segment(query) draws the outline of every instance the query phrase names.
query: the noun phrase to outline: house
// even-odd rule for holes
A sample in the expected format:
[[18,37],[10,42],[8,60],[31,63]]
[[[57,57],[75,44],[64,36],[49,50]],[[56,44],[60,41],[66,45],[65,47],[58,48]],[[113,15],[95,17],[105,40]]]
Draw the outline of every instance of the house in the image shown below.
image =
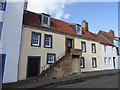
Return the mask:
[[116,39],[117,38],[114,34],[114,32],[115,31],[111,30],[108,32],[107,32],[100,30],[98,34],[99,39],[101,42],[101,47],[102,53],[101,51],[102,56],[101,54],[103,62],[102,66],[103,64],[103,69],[118,69],[118,65],[119,61],[118,57],[119,57],[118,51],[118,47],[115,46],[118,46],[114,44],[116,44],[116,40],[118,42]]
[[[69,23],[59,20],[53,18],[49,15],[44,13],[38,14],[33,12],[27,11],[24,12],[23,21],[22,35],[21,42],[20,56],[19,65],[19,74],[18,79],[21,80],[36,76],[37,76],[48,68],[50,68],[50,66],[58,61],[64,61],[59,63],[63,64],[61,65],[57,65],[59,68],[58,67],[57,69],[59,74],[63,73],[62,76],[66,74],[76,73],[76,72],[80,73],[80,59],[79,55],[81,54],[75,54],[77,51],[77,50],[74,52],[75,46],[75,39],[73,38],[77,37],[77,33],[69,26]],[[73,49],[72,54],[74,53],[74,55],[71,56],[69,53],[70,53]],[[58,70],[60,67],[61,70]],[[80,52],[79,50],[78,53]],[[72,60],[70,59],[73,58]],[[67,50],[67,54],[66,52]]]
[[99,40],[96,39],[96,36],[91,33],[88,28],[88,22],[85,20],[83,20],[81,28],[82,32],[80,36],[77,36],[81,38],[75,38],[75,48],[79,48],[82,49],[82,55],[81,59],[80,63],[81,61],[81,67],[80,65],[81,69],[81,72],[85,72],[94,71],[101,70],[102,66],[101,68],[101,61],[100,52],[101,52],[99,48],[100,48],[100,45]]
[[[24,12],[23,21],[22,35],[21,44],[20,54],[19,67],[19,74],[18,79],[21,80],[26,79],[30,77],[36,76],[43,72],[45,70],[50,67],[51,64],[53,64],[58,61],[65,56],[65,54],[66,50],[71,51],[70,49],[81,50],[82,48],[82,55],[81,60],[75,56],[70,58],[73,58],[72,63],[68,62],[67,65],[60,64],[59,66],[64,67],[64,69],[61,70],[66,72],[63,73],[66,74],[69,69],[72,68],[72,72],[71,73],[81,72],[92,71],[101,70],[102,66],[101,68],[100,53],[99,47],[100,48],[99,40],[96,39],[96,36],[92,35],[87,29],[78,24],[70,24],[66,22],[52,18],[50,15],[44,13],[38,14],[33,12],[27,11]],[[65,69],[68,68],[63,66],[73,66],[68,69]],[[67,61],[68,57],[64,60]],[[81,69],[81,70],[78,69],[82,68]],[[85,26],[86,28],[86,23]]]
[[20,44],[21,36],[22,22],[24,6],[24,2],[10,2],[6,0],[0,0],[0,59],[1,57],[0,62],[2,66],[1,70],[2,74],[2,81],[3,83],[16,82],[18,77],[18,68],[19,54]]
[[117,59],[117,51],[116,46],[112,44],[107,40],[105,38],[98,34],[97,36],[100,41],[101,51],[101,55],[100,53],[102,65],[102,70],[111,69],[116,69],[117,67],[117,61],[116,63]]

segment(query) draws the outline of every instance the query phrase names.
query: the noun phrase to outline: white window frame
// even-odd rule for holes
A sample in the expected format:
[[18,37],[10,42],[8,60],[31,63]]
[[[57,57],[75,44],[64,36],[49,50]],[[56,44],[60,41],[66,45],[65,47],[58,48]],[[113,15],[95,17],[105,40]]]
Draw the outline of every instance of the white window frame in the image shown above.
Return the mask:
[[[95,68],[97,67],[97,62],[96,58],[92,58],[92,67]],[[96,61],[96,62],[95,63],[95,61]]]
[[[76,24],[76,30],[78,34],[78,35],[82,35],[82,33],[81,26]],[[78,28],[79,26],[79,30]]]
[[56,55],[52,53],[47,53],[47,64],[51,64],[55,63]]
[[108,59],[108,63],[111,64],[112,64],[112,60],[110,56]]
[[104,57],[104,64],[107,64],[107,57]]
[[[45,38],[44,43],[44,47],[47,48],[52,48],[52,35],[45,34],[44,40]],[[47,42],[50,43],[46,45],[46,38],[48,35],[49,39]]]
[[[86,58],[82,57],[80,59],[80,66],[81,68],[85,68],[85,59]],[[82,61],[82,66],[81,64]]]
[[82,41],[81,42],[81,48],[83,52],[86,52],[86,42]]
[[[31,43],[32,41],[31,45],[34,46],[40,46],[41,37],[41,33],[32,32],[32,39]],[[36,42],[35,44],[33,40],[37,41],[37,44]],[[33,35],[38,35],[36,36]],[[37,37],[37,38],[36,39],[36,37]]]
[[92,43],[92,53],[96,53],[96,44]]
[[[50,16],[49,16],[42,14],[41,15],[41,26],[48,27],[49,29],[50,25]],[[47,24],[44,23],[44,17],[48,18],[48,20]]]
[[108,46],[104,45],[104,52],[107,52],[107,47]]

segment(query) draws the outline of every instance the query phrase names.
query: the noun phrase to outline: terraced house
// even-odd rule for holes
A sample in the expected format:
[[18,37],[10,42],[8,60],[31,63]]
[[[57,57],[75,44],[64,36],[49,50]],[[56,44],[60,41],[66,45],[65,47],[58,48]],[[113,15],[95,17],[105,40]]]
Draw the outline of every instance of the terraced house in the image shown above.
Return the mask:
[[[23,25],[21,43],[20,55],[19,66],[19,70],[18,68],[19,73],[18,80],[22,80],[27,78],[36,76],[43,72],[48,71],[51,66],[56,68],[52,68],[52,75],[55,77],[60,77],[71,74],[76,73],[87,72],[89,71],[104,70],[103,65],[103,60],[104,62],[103,56],[101,56],[103,48],[101,46],[103,43],[107,45],[109,45],[109,41],[102,37],[101,35],[95,34],[89,31],[88,27],[88,23],[84,20],[83,19],[82,25],[74,23],[69,23],[59,20],[53,18],[49,15],[44,13],[38,14],[33,12],[27,11],[25,11],[23,17]],[[114,65],[112,63],[111,65],[109,69],[113,69]],[[81,53],[82,50],[82,55]],[[117,56],[112,56],[115,57]]]
[[[19,80],[23,80],[32,77],[37,77],[35,76],[41,77],[45,76],[53,78],[66,76],[72,74],[80,74],[83,72],[95,71],[109,69],[116,69],[117,61],[117,52],[116,47],[112,41],[115,37],[111,30],[107,35],[109,35],[108,36],[104,35],[101,30],[98,34],[97,34],[90,32],[88,25],[88,22],[84,20],[82,21],[82,25],[77,23],[70,23],[66,22],[53,18],[49,15],[44,13],[39,14],[25,10],[24,9],[25,2],[17,6],[22,7],[14,13],[10,15],[6,12],[5,16],[4,21],[7,24],[3,24],[3,35],[2,33],[3,46],[1,52],[3,56],[2,60],[6,62],[3,65],[5,69],[3,74],[3,81],[4,83],[11,82],[15,82]],[[7,11],[12,12],[14,10],[13,5],[13,4],[7,6],[9,6],[9,7]],[[16,21],[16,25],[14,25],[10,22],[14,22],[13,17]],[[112,35],[112,40],[107,37]],[[9,31],[10,28],[13,31]],[[9,47],[6,46],[9,45]],[[12,34],[14,33],[15,35]],[[6,57],[7,59],[4,58]],[[10,73],[13,72],[15,73]]]

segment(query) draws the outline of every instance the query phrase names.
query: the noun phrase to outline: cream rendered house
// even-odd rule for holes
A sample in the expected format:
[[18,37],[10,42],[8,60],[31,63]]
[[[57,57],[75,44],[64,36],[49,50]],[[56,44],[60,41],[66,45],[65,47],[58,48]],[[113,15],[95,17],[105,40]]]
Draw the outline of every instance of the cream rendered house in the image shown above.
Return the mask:
[[[77,37],[77,33],[70,27],[68,23],[55,19],[51,18],[50,15],[44,14],[45,13],[39,14],[37,14],[29,11],[25,11],[24,14],[22,34],[21,43],[20,55],[19,66],[19,74],[18,79],[21,80],[31,77],[33,77],[39,75],[42,71],[47,69],[48,67],[49,69],[50,64],[52,64],[56,61],[58,60],[65,55],[65,53],[66,49],[73,48],[75,48],[74,41],[76,40],[73,38]],[[78,63],[79,67],[80,66],[79,64],[81,63]]]

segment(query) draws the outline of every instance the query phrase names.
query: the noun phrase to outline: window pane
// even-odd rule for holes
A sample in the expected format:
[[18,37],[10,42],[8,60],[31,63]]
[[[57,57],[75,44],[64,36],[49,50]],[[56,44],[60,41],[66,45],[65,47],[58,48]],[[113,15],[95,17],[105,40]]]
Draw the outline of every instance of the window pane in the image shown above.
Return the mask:
[[47,57],[47,63],[50,64],[51,64],[55,62],[55,54],[48,54]]
[[86,43],[84,42],[83,41],[81,47],[82,45],[82,51],[86,51]]
[[40,34],[36,33],[32,33],[32,45],[35,46],[40,46]]
[[80,62],[80,67],[83,68],[84,68],[84,57],[81,57]]
[[2,28],[3,24],[4,23],[0,22],[0,40],[1,40]]
[[45,35],[45,47],[53,47],[51,46],[52,44],[52,36],[48,35]]

